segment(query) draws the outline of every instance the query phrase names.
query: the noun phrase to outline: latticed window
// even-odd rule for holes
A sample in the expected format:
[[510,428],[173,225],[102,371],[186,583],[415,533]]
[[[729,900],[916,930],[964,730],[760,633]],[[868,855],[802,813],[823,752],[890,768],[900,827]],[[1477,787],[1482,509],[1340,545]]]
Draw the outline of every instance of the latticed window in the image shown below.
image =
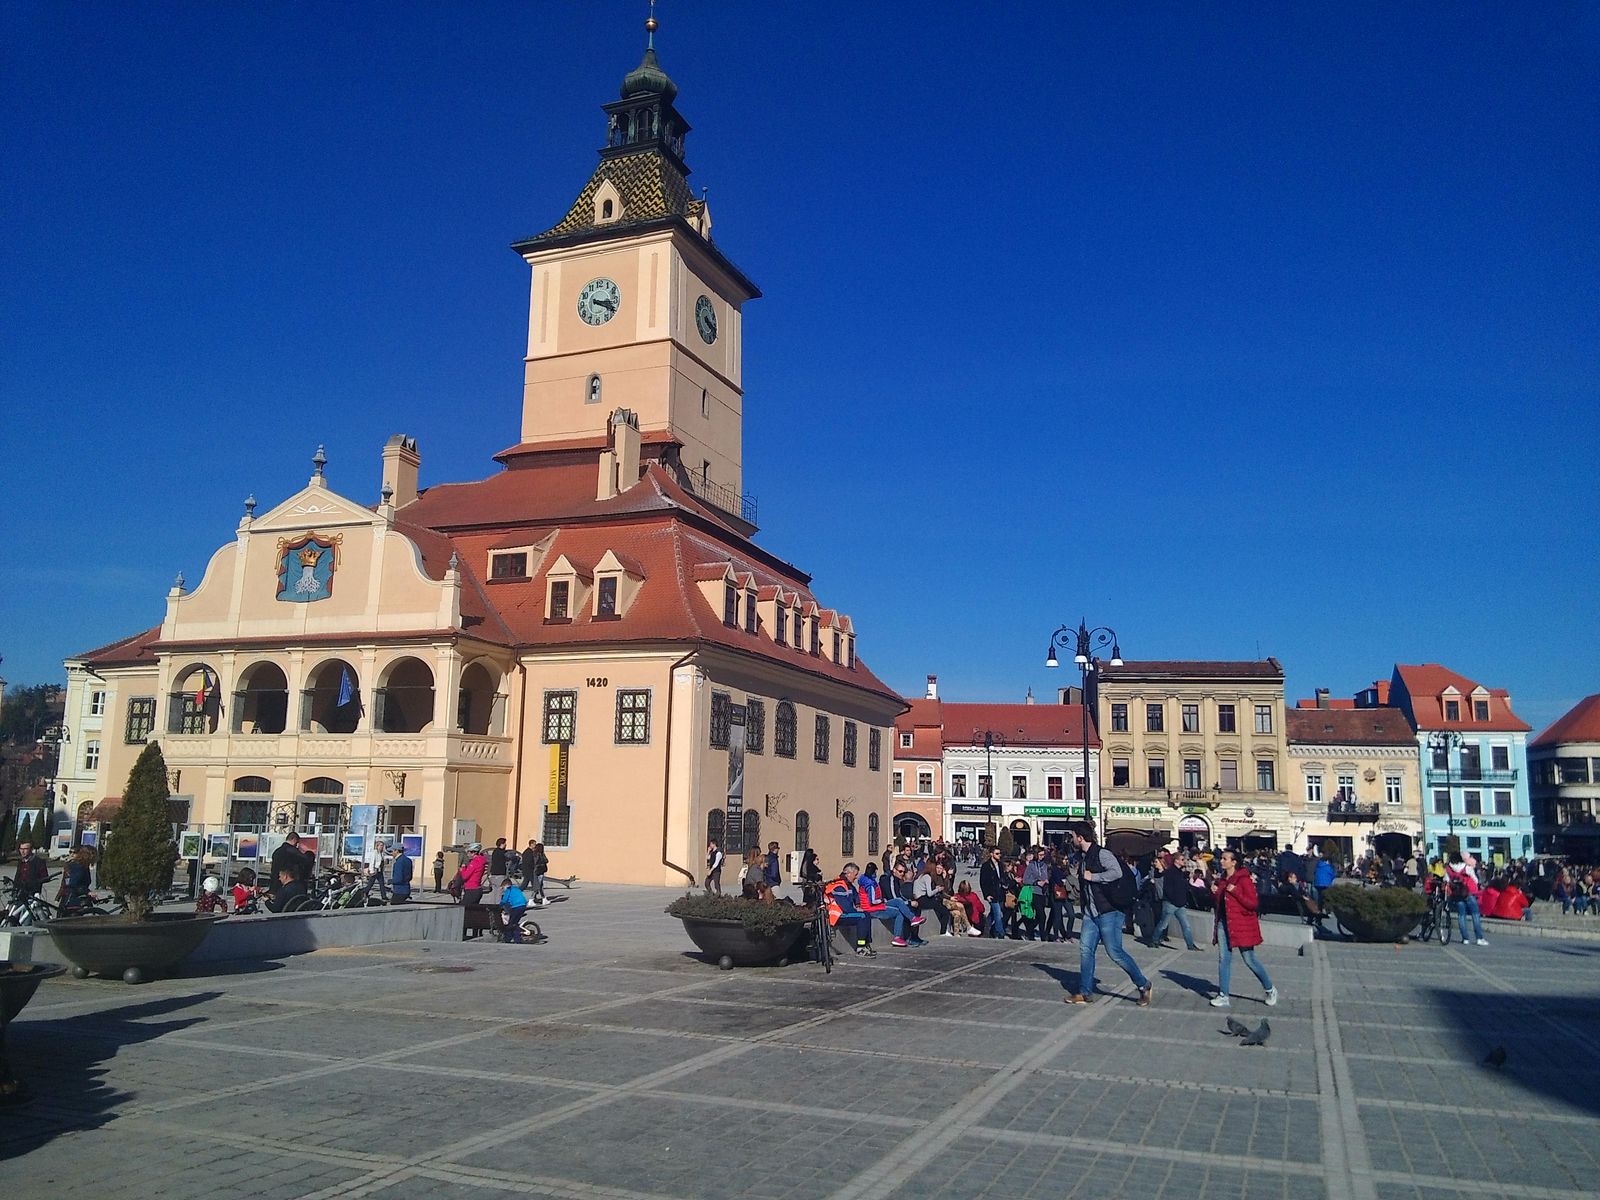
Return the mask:
[[140,744],[145,742],[154,730],[156,703],[155,697],[134,697],[129,700],[125,737],[125,744]]
[[796,754],[796,716],[794,706],[785,700],[778,703],[775,720],[775,753],[780,757],[793,759]]
[[880,853],[881,835],[881,828],[880,817],[876,812],[868,815],[867,836],[868,840],[867,851],[869,855],[875,856]]
[[570,847],[571,824],[571,810],[570,808],[554,813],[546,811],[543,821],[542,841],[546,848],[555,848],[564,849]]
[[714,842],[726,852],[728,847],[724,846],[725,826],[725,813],[723,809],[713,809],[708,813],[707,834],[708,842]]
[[875,727],[869,730],[869,769],[877,772],[881,767],[881,731]]
[[809,814],[804,809],[796,812],[794,822],[795,851],[802,853],[810,848]]
[[646,689],[619,689],[616,698],[615,740],[617,744],[645,744],[649,739],[650,692]]
[[712,748],[725,749],[729,746],[731,719],[731,700],[729,694],[721,692],[713,692],[710,717],[709,743]]
[[817,762],[825,763],[829,760],[830,748],[830,718],[823,714],[817,714],[815,721],[814,756]]
[[543,742],[547,744],[563,743],[568,745],[575,740],[575,724],[576,690],[545,691],[544,703]]
[[765,748],[765,710],[764,701],[752,698],[746,700],[746,749],[747,753],[762,754]]
[[744,854],[761,847],[761,822],[760,815],[752,810],[746,810],[743,815],[742,845],[740,848]]
[[854,767],[857,763],[858,737],[858,727],[855,721],[845,720],[843,728],[842,760],[847,767]]
[[841,854],[847,858],[854,854],[855,836],[855,818],[853,813],[845,812],[841,818]]

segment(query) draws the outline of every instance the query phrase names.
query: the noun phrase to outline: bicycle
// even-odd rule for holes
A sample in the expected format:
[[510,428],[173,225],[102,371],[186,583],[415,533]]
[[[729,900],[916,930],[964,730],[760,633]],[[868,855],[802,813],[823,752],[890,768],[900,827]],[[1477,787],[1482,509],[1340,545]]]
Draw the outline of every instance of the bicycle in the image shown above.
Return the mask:
[[1428,894],[1428,906],[1423,915],[1419,929],[1419,940],[1426,942],[1436,937],[1441,945],[1447,945],[1451,939],[1452,924],[1448,888],[1443,881],[1437,881]]
[[[13,880],[8,880],[9,896],[4,914],[0,918],[0,925],[18,927],[41,926],[59,915],[57,908],[44,899],[41,893],[24,894]],[[55,876],[48,876],[40,885],[50,882]]]
[[833,967],[834,957],[832,942],[832,926],[830,922],[826,905],[819,903],[814,910],[811,930],[813,959],[823,966],[825,974],[830,974]]

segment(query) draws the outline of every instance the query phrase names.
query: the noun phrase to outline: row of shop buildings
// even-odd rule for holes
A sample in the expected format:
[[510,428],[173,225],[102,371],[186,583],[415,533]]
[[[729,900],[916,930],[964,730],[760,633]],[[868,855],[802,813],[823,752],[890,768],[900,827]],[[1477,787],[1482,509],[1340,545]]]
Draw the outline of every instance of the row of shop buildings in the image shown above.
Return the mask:
[[[1385,855],[1436,854],[1452,839],[1485,860],[1508,860],[1552,848],[1560,832],[1535,826],[1530,791],[1528,725],[1515,714],[1506,690],[1489,688],[1437,664],[1403,664],[1351,698],[1334,698],[1325,690],[1289,705],[1280,662],[1271,658],[1257,661],[1096,662],[1086,704],[1073,688],[1060,704],[962,704],[941,700],[934,676],[896,723],[892,806],[897,834],[960,839],[1006,828],[1019,844],[1062,840],[1071,821],[1092,818],[1100,829],[1161,833],[1186,848],[1303,849],[1316,845],[1347,860],[1372,851]],[[1564,754],[1556,766],[1540,768],[1545,738],[1533,745],[1533,762],[1544,775],[1577,781],[1579,756]],[[1581,757],[1583,785],[1600,778],[1600,758]],[[1582,820],[1580,799],[1572,798],[1566,826]]]

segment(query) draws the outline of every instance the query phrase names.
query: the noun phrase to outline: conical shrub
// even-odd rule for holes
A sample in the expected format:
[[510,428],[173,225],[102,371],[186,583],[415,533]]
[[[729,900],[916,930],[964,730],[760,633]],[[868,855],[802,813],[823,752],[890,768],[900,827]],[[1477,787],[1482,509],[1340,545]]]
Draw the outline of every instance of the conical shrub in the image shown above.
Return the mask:
[[122,800],[101,855],[100,881],[126,902],[130,919],[145,920],[151,908],[153,897],[158,899],[171,883],[177,852],[170,823],[167,772],[159,744],[148,743],[130,772]]

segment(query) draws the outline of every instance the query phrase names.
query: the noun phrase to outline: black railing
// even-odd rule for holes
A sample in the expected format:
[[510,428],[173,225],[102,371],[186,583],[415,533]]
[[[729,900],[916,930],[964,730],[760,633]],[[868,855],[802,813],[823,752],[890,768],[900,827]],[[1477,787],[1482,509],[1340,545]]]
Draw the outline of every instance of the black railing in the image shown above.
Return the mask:
[[1380,803],[1363,803],[1335,798],[1329,803],[1327,816],[1331,822],[1355,822],[1376,821],[1380,813]]
[[1477,768],[1457,769],[1451,771],[1441,768],[1429,768],[1427,775],[1428,785],[1449,785],[1514,784],[1518,777],[1518,769],[1501,770]]
[[691,491],[697,496],[724,512],[734,515],[750,525],[757,524],[757,497],[744,494],[728,485],[717,482],[691,472],[685,475]]

